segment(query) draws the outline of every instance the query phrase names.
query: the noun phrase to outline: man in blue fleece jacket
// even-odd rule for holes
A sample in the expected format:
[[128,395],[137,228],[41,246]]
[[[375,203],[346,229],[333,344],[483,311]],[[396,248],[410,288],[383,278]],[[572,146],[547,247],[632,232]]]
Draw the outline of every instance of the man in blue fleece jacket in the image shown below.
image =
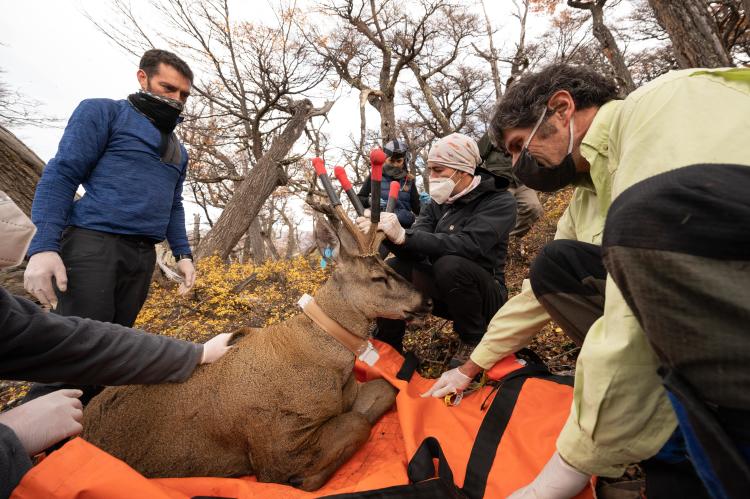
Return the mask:
[[[30,258],[25,274],[25,288],[44,305],[51,306],[61,315],[76,316],[132,326],[147,296],[155,261],[154,243],[167,239],[177,260],[177,266],[189,288],[194,284],[195,272],[186,233],[182,194],[188,159],[187,152],[173,133],[192,86],[193,74],[188,65],[174,54],[163,50],[148,50],[142,57],[137,74],[141,90],[121,100],[88,99],[81,102],[69,120],[55,157],[49,161],[38,184],[32,208],[32,220],[38,229],[28,252]],[[80,199],[74,200],[78,186],[83,186],[85,193]]]

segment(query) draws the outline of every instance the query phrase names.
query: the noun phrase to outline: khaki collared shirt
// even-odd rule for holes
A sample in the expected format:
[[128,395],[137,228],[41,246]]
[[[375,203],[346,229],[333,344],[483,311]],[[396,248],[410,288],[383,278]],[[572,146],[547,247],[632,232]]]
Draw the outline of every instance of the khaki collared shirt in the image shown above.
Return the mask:
[[[717,163],[750,165],[750,69],[734,68],[715,70],[694,69],[671,72],[638,89],[621,102],[611,102],[600,108],[584,139],[581,152],[591,165],[591,177],[600,200],[608,204],[627,188],[654,175],[689,165]],[[658,362],[641,328],[612,279],[607,277],[604,314],[589,330],[577,361],[574,400],[569,418],[558,439],[557,446],[562,457],[579,470],[603,476],[619,476],[628,464],[651,457],[659,451],[676,427],[675,417],[657,373]],[[601,143],[606,136],[607,147],[603,150]]]

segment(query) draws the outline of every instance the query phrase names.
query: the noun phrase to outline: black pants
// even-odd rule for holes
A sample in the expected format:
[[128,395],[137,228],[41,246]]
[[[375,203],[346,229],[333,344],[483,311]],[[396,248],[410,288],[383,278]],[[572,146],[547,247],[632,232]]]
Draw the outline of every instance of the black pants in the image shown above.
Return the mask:
[[[146,299],[155,264],[155,241],[143,237],[119,235],[72,227],[64,231],[61,243],[61,256],[67,270],[68,284],[66,292],[57,294],[58,302],[57,313],[66,316],[75,316],[115,323],[131,328]],[[81,399],[84,404],[103,389],[97,386],[75,386],[64,384],[33,384],[25,400],[29,400],[63,388],[79,388],[85,392]]]
[[618,197],[610,208],[605,228],[603,247],[605,265],[643,329],[662,365],[661,373],[689,447],[691,438],[699,444],[703,461],[691,449],[691,458],[704,482],[715,494],[717,481],[727,497],[746,497],[750,486],[750,342],[750,174],[750,167],[735,165],[694,165],[654,176],[629,188]]
[[[488,323],[497,311],[507,299],[507,290],[496,281],[492,275],[473,261],[459,256],[447,255],[437,259],[434,263],[402,259],[395,257],[386,261],[395,271],[408,280],[419,290],[433,300],[433,314],[453,321],[454,330],[464,343],[477,344],[485,333]],[[402,352],[402,341],[405,329],[404,321],[399,320],[379,319],[378,324],[377,338],[391,345]]]
[[582,345],[585,335],[592,324],[603,315],[606,274],[599,246],[572,240],[555,240],[544,246],[530,267],[530,282],[535,295],[544,308],[563,330],[578,346]]

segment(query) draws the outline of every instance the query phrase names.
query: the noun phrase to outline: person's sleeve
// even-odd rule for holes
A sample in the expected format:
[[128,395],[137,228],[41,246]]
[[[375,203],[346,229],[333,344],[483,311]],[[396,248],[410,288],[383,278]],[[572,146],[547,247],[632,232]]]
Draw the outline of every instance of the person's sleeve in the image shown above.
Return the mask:
[[110,133],[111,109],[103,103],[102,99],[82,101],[70,117],[56,154],[47,164],[37,185],[31,213],[31,218],[37,229],[28,251],[29,255],[45,251],[59,251],[61,234],[67,223],[77,188],[87,178],[106,148]]
[[[427,206],[416,219],[410,229],[407,229],[407,233],[421,232],[430,233],[434,231],[439,215],[434,206]],[[398,245],[386,239],[383,244],[396,256],[403,259],[419,260],[425,258],[424,254],[413,248],[406,248],[405,245]]]
[[571,214],[571,204],[564,211],[557,224],[557,230],[554,239],[563,239],[578,240],[575,223],[574,219]]
[[410,206],[413,213],[417,216],[420,214],[421,208],[421,204],[418,190],[416,184],[416,179],[411,180],[410,193]]
[[185,222],[185,215],[182,194],[184,182],[186,176],[188,160],[187,153],[183,147],[183,152],[185,159],[180,177],[175,188],[172,207],[169,221],[166,233],[167,239],[174,256],[191,253],[191,249],[188,241]]
[[118,325],[74,317],[66,317],[46,312],[28,300],[13,296],[0,288],[0,329],[2,336],[0,343],[0,379],[19,380],[47,383],[54,382],[107,385],[146,384],[184,381],[191,375],[202,357],[203,345],[152,334]]
[[599,476],[616,477],[621,475],[629,464],[651,457],[658,452],[675,429],[677,424],[673,410],[657,373],[658,361],[643,332],[612,279],[607,277],[604,315],[592,325],[587,334],[576,364],[574,399],[569,417],[557,440],[557,448],[563,459],[578,470]]
[[364,208],[369,208],[370,206],[371,182],[371,178],[369,174],[365,180],[357,195],[361,202]]
[[500,308],[490,322],[486,332],[480,342],[471,354],[471,360],[484,369],[489,369],[502,358],[527,346],[531,340],[551,318],[536,298],[532,290],[529,280],[524,279],[520,293],[512,298]]
[[501,238],[509,233],[515,225],[516,215],[516,207],[515,200],[511,194],[506,192],[506,195],[491,198],[481,206],[476,209],[461,231],[455,234],[429,232],[425,230],[420,230],[418,223],[422,217],[418,218],[413,227],[406,230],[406,238],[403,246],[405,250],[426,255],[432,257],[438,257],[446,255],[456,255],[475,260],[479,258]]
[[4,425],[0,424],[0,498],[8,498],[17,486],[23,477],[32,468],[32,463],[23,446],[17,436],[11,429]]

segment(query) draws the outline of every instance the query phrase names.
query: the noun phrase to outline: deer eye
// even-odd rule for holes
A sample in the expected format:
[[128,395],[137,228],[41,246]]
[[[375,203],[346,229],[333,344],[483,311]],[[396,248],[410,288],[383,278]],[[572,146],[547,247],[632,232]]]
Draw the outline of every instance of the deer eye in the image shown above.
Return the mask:
[[372,282],[378,282],[383,283],[387,285],[388,284],[388,280],[386,276],[382,275],[376,275],[371,277]]

